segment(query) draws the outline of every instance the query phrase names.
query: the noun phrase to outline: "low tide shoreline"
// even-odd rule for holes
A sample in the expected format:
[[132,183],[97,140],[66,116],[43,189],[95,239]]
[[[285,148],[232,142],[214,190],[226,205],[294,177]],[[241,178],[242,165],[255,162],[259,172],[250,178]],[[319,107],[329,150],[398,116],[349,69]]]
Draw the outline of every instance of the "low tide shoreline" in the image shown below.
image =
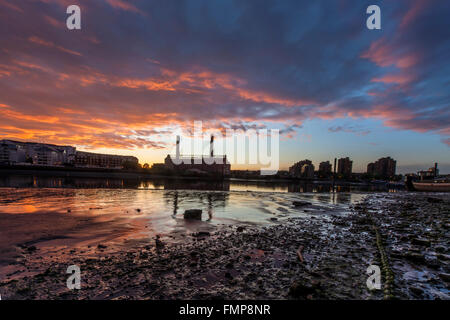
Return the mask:
[[[340,215],[330,212],[308,218],[294,217],[269,226],[231,225],[213,231],[194,234],[181,243],[173,243],[162,237],[162,243],[136,241],[120,246],[105,244],[78,249],[62,249],[43,259],[38,251],[24,247],[16,263],[22,271],[8,276],[0,282],[1,299],[314,299],[449,299],[448,241],[450,198],[448,194],[394,194],[370,194],[352,207],[349,215]],[[67,265],[80,265],[82,276],[82,289],[73,291],[66,288]],[[366,285],[368,265],[379,265],[382,271],[382,290],[369,291]]]

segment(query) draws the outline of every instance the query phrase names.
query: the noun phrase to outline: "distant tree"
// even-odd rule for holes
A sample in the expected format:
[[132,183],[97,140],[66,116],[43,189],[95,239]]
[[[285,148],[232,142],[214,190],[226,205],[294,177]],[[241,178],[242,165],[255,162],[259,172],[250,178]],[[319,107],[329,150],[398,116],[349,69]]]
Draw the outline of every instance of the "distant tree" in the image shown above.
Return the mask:
[[150,167],[148,163],[146,163],[143,165],[143,169],[149,169]]
[[137,163],[130,161],[124,161],[122,165],[123,167],[123,169],[128,170],[136,170],[140,168],[140,164],[138,163]]

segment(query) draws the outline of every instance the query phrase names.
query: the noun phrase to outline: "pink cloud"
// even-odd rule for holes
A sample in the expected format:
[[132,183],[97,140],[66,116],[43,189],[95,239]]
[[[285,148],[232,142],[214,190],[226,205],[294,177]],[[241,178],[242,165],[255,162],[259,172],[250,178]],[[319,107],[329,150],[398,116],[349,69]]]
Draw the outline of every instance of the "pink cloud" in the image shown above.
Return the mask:
[[387,42],[386,38],[382,38],[378,40],[373,42],[372,42],[368,50],[365,51],[360,57],[368,59],[376,64],[381,67],[386,67],[394,65],[399,68],[409,68],[417,64],[420,60],[420,55],[418,52],[400,53],[396,53],[400,50]]
[[443,143],[450,147],[450,136],[449,138],[445,138],[441,140]]
[[73,55],[82,56],[82,54],[78,52],[68,49],[65,48],[61,46],[57,45],[50,41],[47,41],[38,37],[34,36],[28,38],[29,41],[36,44],[43,46],[49,47],[50,48],[54,48],[60,51],[68,53]]
[[8,8],[16,11],[19,12],[23,13],[23,10],[19,7],[11,3],[6,0],[0,0],[0,5],[4,6]]
[[403,73],[401,74],[388,74],[383,76],[379,78],[375,78],[370,81],[374,82],[379,82],[389,84],[394,84],[405,85],[415,80],[414,76],[410,74]]
[[142,14],[146,14],[144,12],[140,10],[135,6],[129,2],[124,1],[120,0],[106,0],[107,3],[114,8],[118,9],[122,9],[122,10],[134,12]]
[[405,28],[410,25],[413,21],[417,19],[417,18],[426,6],[430,1],[424,0],[416,0],[410,8],[403,17],[400,24],[400,28]]

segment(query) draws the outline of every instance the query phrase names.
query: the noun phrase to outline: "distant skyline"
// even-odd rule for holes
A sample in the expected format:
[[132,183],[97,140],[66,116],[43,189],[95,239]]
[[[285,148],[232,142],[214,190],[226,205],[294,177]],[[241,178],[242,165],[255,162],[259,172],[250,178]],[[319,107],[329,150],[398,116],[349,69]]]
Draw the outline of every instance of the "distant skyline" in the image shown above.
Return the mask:
[[[353,159],[353,172],[365,172],[368,163],[389,155],[397,161],[397,173],[408,173],[426,169],[438,162],[441,173],[450,174],[450,10],[446,1],[405,0],[393,1],[249,1],[217,0],[213,1],[79,0],[82,30],[69,31],[66,27],[66,7],[74,3],[68,0],[0,1],[0,138],[70,145],[86,151],[135,155],[143,163],[161,162],[171,150],[174,140],[172,134],[177,128],[190,129],[194,120],[201,120],[208,128],[280,128],[280,169],[285,170],[298,160],[311,159],[317,169],[319,162],[347,156]],[[379,4],[382,15],[382,30],[367,30],[365,22],[367,5]],[[232,169],[245,169],[247,166],[233,166]]]

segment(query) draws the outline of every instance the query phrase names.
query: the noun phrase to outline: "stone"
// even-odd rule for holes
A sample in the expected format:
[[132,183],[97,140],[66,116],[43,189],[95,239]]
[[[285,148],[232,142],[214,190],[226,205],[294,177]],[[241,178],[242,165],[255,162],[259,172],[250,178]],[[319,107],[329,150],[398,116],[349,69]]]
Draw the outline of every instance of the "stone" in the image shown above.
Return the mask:
[[405,255],[405,258],[409,260],[417,263],[421,263],[425,262],[425,258],[422,254],[411,252],[410,252]]
[[436,246],[436,249],[435,247],[436,252],[441,253],[445,253],[447,249],[445,248],[447,247],[441,246]]
[[412,293],[418,296],[421,296],[423,294],[423,290],[421,288],[415,287],[411,287],[410,290]]
[[413,243],[411,244],[417,245],[429,247],[431,243],[430,240],[425,239],[421,238],[413,238],[411,242]]
[[448,261],[449,259],[449,255],[445,254],[437,254],[437,258],[442,261]]
[[293,205],[296,207],[299,207],[311,205],[312,203],[305,201],[293,201]]
[[314,293],[316,287],[307,285],[299,281],[295,281],[291,286],[289,290],[289,295],[296,298],[304,297],[310,294]]
[[439,198],[429,197],[428,196],[427,201],[430,203],[442,203],[443,201],[443,200]]
[[185,210],[184,215],[184,219],[201,220],[202,216],[202,210],[198,209],[187,209],[189,210]]
[[450,283],[450,274],[446,273],[440,273],[439,276],[441,279],[448,283]]
[[201,232],[193,233],[192,236],[197,237],[205,237],[210,236],[210,232],[200,231]]

